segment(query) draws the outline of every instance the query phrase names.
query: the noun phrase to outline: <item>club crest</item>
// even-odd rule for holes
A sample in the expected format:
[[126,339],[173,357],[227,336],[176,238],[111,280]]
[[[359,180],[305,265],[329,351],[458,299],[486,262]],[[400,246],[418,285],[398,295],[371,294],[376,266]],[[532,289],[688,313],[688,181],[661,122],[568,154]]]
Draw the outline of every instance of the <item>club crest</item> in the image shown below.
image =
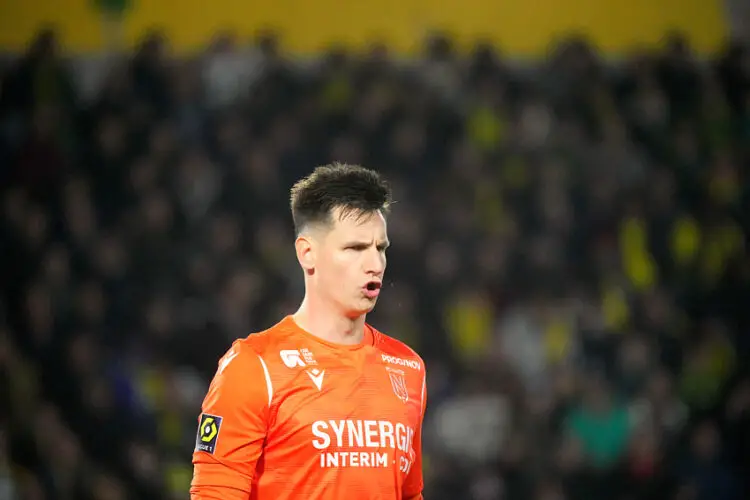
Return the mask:
[[388,367],[386,367],[391,383],[394,393],[403,403],[407,402],[409,398],[404,371]]

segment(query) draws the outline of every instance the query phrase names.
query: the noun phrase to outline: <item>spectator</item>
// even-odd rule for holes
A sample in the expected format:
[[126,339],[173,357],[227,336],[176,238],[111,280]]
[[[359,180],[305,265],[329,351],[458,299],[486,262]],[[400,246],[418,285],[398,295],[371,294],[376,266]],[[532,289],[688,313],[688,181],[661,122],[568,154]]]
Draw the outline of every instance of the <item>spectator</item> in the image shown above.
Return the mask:
[[735,479],[727,468],[722,464],[719,432],[714,422],[708,420],[698,425],[692,433],[689,454],[681,472],[682,481],[693,487],[699,500],[711,498],[726,500],[739,498],[739,490]]

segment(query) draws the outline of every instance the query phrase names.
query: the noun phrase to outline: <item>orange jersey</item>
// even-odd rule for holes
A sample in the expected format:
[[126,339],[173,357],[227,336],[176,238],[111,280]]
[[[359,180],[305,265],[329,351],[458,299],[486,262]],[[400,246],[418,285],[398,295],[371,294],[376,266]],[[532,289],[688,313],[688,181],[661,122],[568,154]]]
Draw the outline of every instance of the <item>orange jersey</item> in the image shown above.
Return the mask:
[[420,498],[423,487],[421,451],[421,431],[426,402],[425,369],[422,359],[406,345],[366,325],[363,343],[349,346],[330,343],[302,330],[289,315],[272,328],[237,341],[223,357],[203,403],[193,460],[194,470],[191,499],[314,500],[395,500]]

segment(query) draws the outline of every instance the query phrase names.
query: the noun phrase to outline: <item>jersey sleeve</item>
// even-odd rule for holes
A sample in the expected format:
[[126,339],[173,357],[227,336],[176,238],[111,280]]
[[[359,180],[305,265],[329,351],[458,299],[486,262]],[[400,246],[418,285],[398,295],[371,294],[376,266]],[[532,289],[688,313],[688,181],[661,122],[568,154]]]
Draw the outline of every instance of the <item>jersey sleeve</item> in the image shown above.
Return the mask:
[[216,373],[210,385],[202,406],[193,458],[194,472],[190,491],[192,500],[247,500],[250,494],[257,463],[261,456],[264,440],[266,436],[268,416],[273,391],[268,370],[262,357],[249,346],[238,340],[221,359]]
[[421,499],[424,486],[422,462],[422,430],[426,408],[427,399],[426,382],[426,371],[423,376],[421,400],[421,414],[418,428],[415,431],[415,435],[413,443],[413,449],[415,453],[415,459],[405,480],[402,487],[402,495],[404,499]]

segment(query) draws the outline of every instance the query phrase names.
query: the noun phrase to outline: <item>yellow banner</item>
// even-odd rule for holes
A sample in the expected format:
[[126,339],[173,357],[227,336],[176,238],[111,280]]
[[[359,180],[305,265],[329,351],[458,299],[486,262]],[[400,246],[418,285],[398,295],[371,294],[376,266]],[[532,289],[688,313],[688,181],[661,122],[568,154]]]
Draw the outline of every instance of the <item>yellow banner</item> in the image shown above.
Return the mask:
[[[387,42],[398,53],[412,53],[419,48],[426,33],[433,28],[441,28],[455,35],[462,46],[469,46],[479,39],[494,41],[506,53],[518,56],[538,56],[544,53],[552,40],[571,31],[585,34],[608,55],[622,54],[637,45],[657,44],[668,30],[678,29],[687,33],[699,53],[710,53],[719,48],[727,32],[722,0],[338,0],[135,0],[125,23],[125,36],[128,43],[135,43],[146,30],[153,27],[162,27],[178,50],[202,49],[217,31],[227,29],[235,31],[241,38],[250,39],[260,28],[277,27],[283,36],[284,48],[296,53],[318,52],[333,43],[344,43],[357,49],[375,40]],[[101,22],[92,0],[0,0],[0,48],[22,49],[41,24],[58,25],[66,47],[74,51],[95,51],[101,49],[103,41]]]

